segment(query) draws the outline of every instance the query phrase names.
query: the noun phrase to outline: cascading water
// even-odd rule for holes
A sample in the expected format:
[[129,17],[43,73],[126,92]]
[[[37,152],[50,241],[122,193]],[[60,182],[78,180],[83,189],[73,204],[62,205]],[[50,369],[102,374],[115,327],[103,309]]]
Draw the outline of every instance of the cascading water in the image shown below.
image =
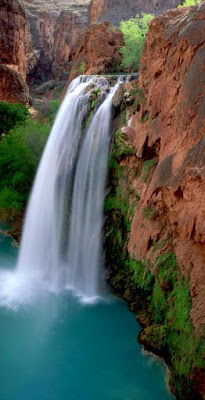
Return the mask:
[[[73,81],[59,111],[47,144],[36,176],[27,211],[20,253],[16,270],[13,274],[3,271],[0,275],[0,302],[11,305],[29,300],[40,290],[58,291],[68,288],[72,289],[86,300],[91,301],[100,294],[100,278],[99,267],[102,259],[101,248],[101,234],[103,219],[104,190],[110,138],[110,127],[112,104],[112,99],[118,84],[111,88],[106,78],[91,77],[80,77]],[[93,87],[100,88],[101,103],[88,129],[83,128],[90,105],[90,98]]]

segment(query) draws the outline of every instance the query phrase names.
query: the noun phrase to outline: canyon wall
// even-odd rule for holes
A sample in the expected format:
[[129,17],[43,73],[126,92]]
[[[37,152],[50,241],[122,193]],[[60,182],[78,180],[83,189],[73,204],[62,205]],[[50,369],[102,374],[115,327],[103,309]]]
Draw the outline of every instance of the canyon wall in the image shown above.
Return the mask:
[[178,0],[166,0],[168,1],[160,0],[92,0],[89,9],[90,23],[93,23],[107,21],[114,25],[119,25],[122,20],[126,20],[130,18],[135,17],[137,13],[152,13],[158,15],[172,8],[176,7],[184,1]]
[[79,39],[71,54],[73,65],[69,82],[78,75],[83,73],[90,74],[103,74],[116,72],[116,67],[120,66],[121,60],[120,48],[124,45],[123,36],[120,30],[116,29],[112,29],[111,25],[107,22],[100,24],[91,24]]
[[60,79],[64,78],[64,73],[68,72],[69,68],[69,57],[71,49],[75,44],[76,39],[88,23],[88,8],[89,0],[84,0],[74,1],[70,0],[58,1],[50,1],[40,0],[33,2],[29,0],[21,0],[25,8],[26,14],[28,20],[33,41],[33,52],[28,65],[28,70],[27,79],[30,85],[31,83],[45,81],[51,79]]
[[82,5],[81,6],[70,11],[62,11],[59,16],[56,22],[55,27],[54,38],[53,55],[52,76],[56,78],[62,78],[64,73],[68,70],[72,52],[74,51],[78,41],[79,37],[85,30],[88,24],[88,8]]
[[[129,246],[130,252],[137,258],[151,257],[149,243],[159,238],[163,234],[162,229],[163,223],[167,220],[167,225],[172,232],[175,252],[184,274],[190,276],[193,306],[192,315],[194,325],[197,329],[205,320],[203,312],[205,308],[204,286],[205,280],[205,231],[204,218],[205,214],[204,201],[205,191],[205,72],[205,2],[195,9],[183,9],[170,11],[166,14],[154,20],[151,24],[147,40],[147,45],[142,59],[140,79],[140,86],[145,94],[146,100],[141,106],[140,111],[135,114],[131,121],[130,128],[133,132],[133,141],[137,150],[137,156],[151,158],[158,157],[156,167],[148,183],[144,184],[140,191],[140,203],[132,224]],[[156,221],[150,223],[146,222],[146,226],[142,226],[143,220],[143,208],[148,206],[156,208],[159,212],[159,216]]]
[[[106,215],[105,230],[105,253],[109,276],[108,280],[114,292],[128,300],[131,309],[137,313],[139,321],[144,328],[139,338],[147,350],[151,350],[165,358],[170,368],[170,385],[177,399],[205,399],[205,376],[203,355],[204,351],[205,317],[205,205],[204,201],[205,195],[205,2],[190,8],[173,9],[154,19],[151,23],[141,64],[139,83],[128,83],[120,88],[114,108],[116,114],[121,106],[120,118],[116,123],[117,128],[109,175],[109,192],[105,206]],[[126,119],[129,124],[124,127]]]
[[26,83],[27,63],[27,57],[31,50],[32,46],[29,30],[24,10],[17,0],[0,0],[0,99],[6,101],[28,103],[29,99],[29,91]]

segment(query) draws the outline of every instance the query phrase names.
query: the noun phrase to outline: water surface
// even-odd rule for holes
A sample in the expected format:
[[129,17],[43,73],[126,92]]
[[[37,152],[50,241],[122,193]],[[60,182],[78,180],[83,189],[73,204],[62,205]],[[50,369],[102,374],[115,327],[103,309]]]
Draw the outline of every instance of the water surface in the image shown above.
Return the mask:
[[[0,309],[0,324],[1,330],[0,353],[0,400],[163,400],[174,399],[166,387],[165,378],[166,371],[164,365],[154,358],[143,355],[142,348],[135,340],[140,328],[133,313],[129,312],[125,303],[114,298],[94,305],[83,305],[71,295],[65,294],[59,296],[51,295],[40,298],[35,305],[13,311],[2,307]],[[16,261],[18,249],[12,243],[12,239],[8,236],[0,235],[0,266],[6,268],[13,268]]]

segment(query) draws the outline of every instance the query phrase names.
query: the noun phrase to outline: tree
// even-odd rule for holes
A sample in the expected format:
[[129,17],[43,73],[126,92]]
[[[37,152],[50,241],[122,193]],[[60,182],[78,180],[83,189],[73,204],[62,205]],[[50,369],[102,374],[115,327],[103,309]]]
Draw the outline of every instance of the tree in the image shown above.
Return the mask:
[[193,6],[201,2],[203,0],[185,0],[183,4],[179,5],[178,8],[184,7],[188,7]]
[[155,17],[151,14],[145,14],[143,13],[141,18],[138,14],[135,18],[132,18],[127,21],[121,21],[121,30],[123,34],[125,45],[121,50],[123,57],[122,63],[123,67],[128,68],[133,71],[137,71],[139,69],[140,61],[144,46],[149,26],[150,21]]
[[0,101],[0,135],[4,133],[8,133],[10,129],[14,128],[17,124],[22,124],[27,118],[29,114],[28,108],[25,105],[21,104],[14,104],[8,103],[4,101]]

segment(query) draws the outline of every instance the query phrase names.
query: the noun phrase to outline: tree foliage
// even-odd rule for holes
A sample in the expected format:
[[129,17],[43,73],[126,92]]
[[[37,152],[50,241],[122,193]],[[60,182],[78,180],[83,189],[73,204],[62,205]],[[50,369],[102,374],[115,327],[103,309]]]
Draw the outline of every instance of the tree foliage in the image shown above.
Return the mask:
[[132,18],[127,21],[121,21],[121,30],[123,34],[125,45],[121,50],[123,57],[122,63],[123,67],[127,68],[133,71],[137,71],[139,69],[140,61],[144,46],[149,26],[150,21],[154,18],[154,15],[148,14],[143,13],[141,18],[138,14],[135,18]]
[[188,7],[193,6],[201,2],[203,0],[185,0],[184,3],[178,6],[179,8],[184,7]]
[[11,129],[18,124],[23,124],[21,123],[25,122],[28,117],[29,113],[28,108],[22,104],[14,104],[8,103],[4,101],[0,101],[0,135],[4,133],[8,133],[10,129]]
[[2,137],[0,144],[0,215],[6,220],[11,220],[21,212],[27,202],[28,196],[36,171],[38,164],[50,130],[50,124],[28,119],[24,125],[18,125],[6,135]]

